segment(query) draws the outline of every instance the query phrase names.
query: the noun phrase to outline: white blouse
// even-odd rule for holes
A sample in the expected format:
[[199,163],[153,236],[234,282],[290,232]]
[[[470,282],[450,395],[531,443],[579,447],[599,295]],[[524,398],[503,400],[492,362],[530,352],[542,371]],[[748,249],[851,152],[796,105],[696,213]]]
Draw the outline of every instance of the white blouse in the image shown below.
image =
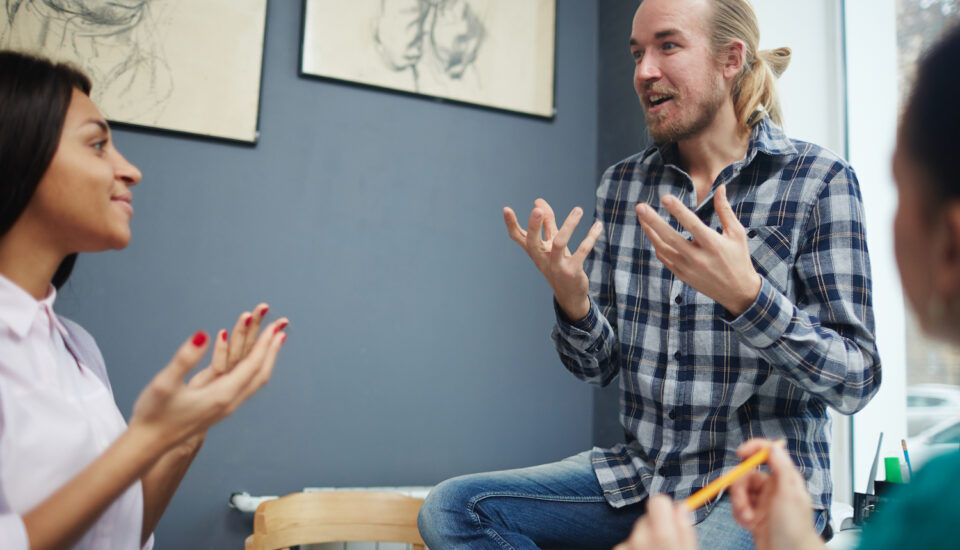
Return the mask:
[[[100,352],[91,336],[78,325],[55,314],[52,308],[57,293],[52,286],[47,297],[39,301],[0,274],[0,539],[5,550],[29,550],[29,544],[21,515],[38,505],[92,462],[127,428],[114,400]],[[112,503],[76,545],[75,550],[101,549],[134,550],[139,549],[143,515],[143,495],[139,480]],[[143,548],[152,548],[152,537]]]

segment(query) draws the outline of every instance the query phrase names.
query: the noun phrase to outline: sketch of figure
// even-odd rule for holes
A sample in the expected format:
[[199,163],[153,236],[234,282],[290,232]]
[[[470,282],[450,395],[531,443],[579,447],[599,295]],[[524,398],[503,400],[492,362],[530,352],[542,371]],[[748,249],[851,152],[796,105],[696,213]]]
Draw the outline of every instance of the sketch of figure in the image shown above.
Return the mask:
[[173,90],[173,81],[159,41],[155,36],[148,0],[4,0],[6,13],[0,14],[0,47],[42,54],[76,63],[90,76],[93,83],[92,99],[103,107],[106,115],[113,120],[131,120],[146,123],[156,122]]
[[377,20],[374,38],[383,59],[393,71],[411,71],[416,90],[420,90],[421,78],[428,73],[437,81],[461,81],[476,59],[485,35],[485,28],[480,18],[467,0],[382,0],[380,15]]

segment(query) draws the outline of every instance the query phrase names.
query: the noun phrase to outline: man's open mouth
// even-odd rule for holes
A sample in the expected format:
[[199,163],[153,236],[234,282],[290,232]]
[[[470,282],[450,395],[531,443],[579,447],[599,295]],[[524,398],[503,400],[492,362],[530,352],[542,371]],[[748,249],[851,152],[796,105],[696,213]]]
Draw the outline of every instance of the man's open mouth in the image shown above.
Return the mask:
[[652,108],[661,105],[669,100],[673,99],[673,96],[651,96],[649,101]]

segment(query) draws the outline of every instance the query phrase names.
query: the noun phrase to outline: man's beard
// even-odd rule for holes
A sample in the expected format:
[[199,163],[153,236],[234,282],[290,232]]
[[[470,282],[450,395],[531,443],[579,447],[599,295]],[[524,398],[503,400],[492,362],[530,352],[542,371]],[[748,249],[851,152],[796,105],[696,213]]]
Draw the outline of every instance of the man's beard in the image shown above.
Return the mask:
[[[716,117],[726,98],[723,87],[717,84],[713,88],[713,92],[704,102],[697,106],[698,110],[692,120],[687,119],[683,116],[676,118],[665,124],[655,124],[658,115],[650,116],[648,107],[644,109],[645,120],[650,134],[656,143],[664,144],[669,143],[674,143],[688,139],[697,135],[710,126]],[[678,101],[679,94],[674,94],[672,101]]]

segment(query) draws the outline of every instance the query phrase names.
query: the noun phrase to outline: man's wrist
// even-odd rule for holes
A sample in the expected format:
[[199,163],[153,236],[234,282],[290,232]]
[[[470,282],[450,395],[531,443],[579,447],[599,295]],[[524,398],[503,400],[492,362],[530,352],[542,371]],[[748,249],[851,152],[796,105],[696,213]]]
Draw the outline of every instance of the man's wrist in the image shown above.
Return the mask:
[[755,303],[762,287],[762,280],[759,274],[754,273],[752,283],[737,300],[729,305],[724,306],[733,317],[739,317],[749,308]]
[[571,324],[576,324],[584,320],[589,315],[591,308],[591,303],[588,296],[584,301],[571,305],[560,301],[558,297],[555,294],[555,299],[563,314]]

